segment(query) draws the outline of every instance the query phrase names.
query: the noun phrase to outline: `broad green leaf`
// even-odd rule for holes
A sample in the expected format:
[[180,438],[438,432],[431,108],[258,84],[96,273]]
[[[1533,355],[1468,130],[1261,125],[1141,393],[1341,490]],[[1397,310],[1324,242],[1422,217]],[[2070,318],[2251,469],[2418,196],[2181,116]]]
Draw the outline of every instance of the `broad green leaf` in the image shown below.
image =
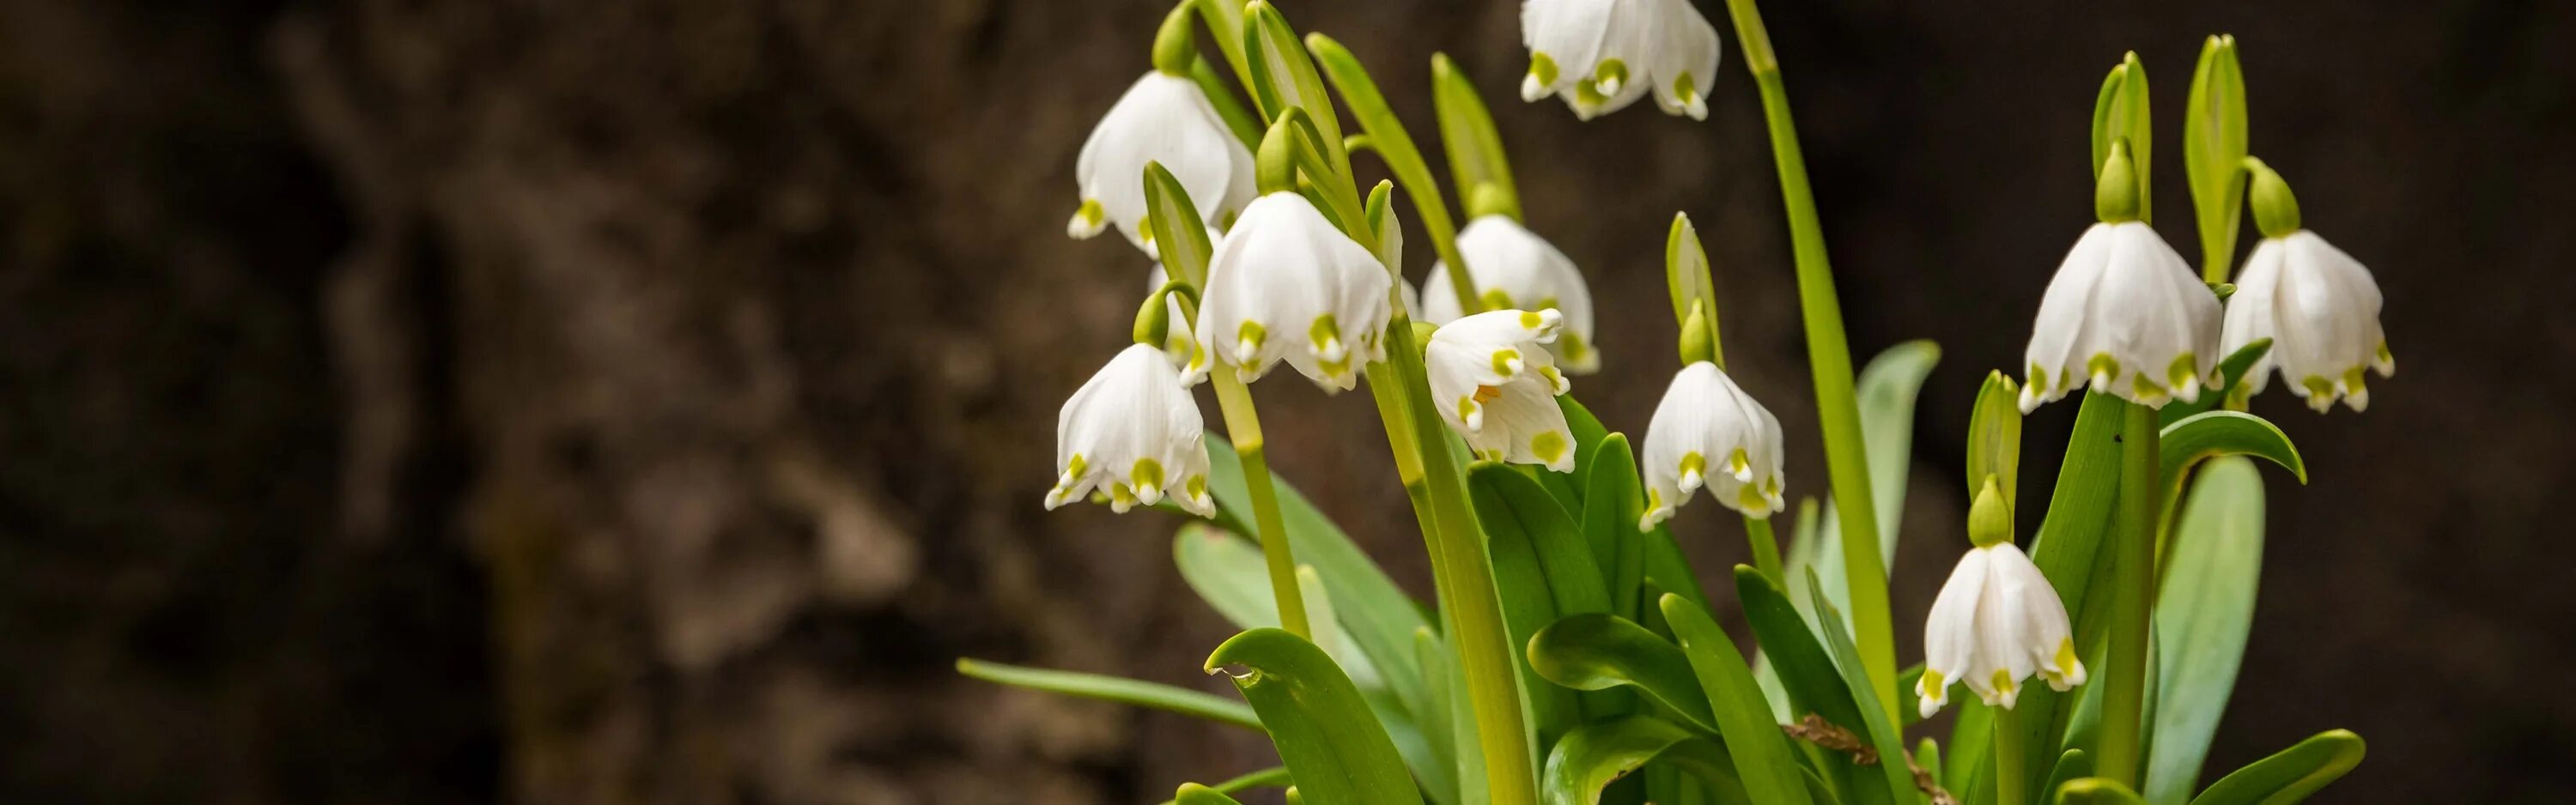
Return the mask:
[[1593,692],[1622,686],[1635,687],[1645,698],[1680,716],[1684,725],[1708,737],[1719,734],[1708,697],[1701,688],[1682,649],[1634,623],[1610,615],[1586,614],[1569,616],[1543,629],[1529,641],[1527,652],[1530,665],[1543,678],[1560,686]]
[[1544,767],[1542,794],[1547,805],[1593,805],[1601,801],[1602,792],[1613,780],[1650,763],[1660,763],[1684,770],[1717,789],[1741,789],[1726,750],[1718,744],[1664,720],[1648,716],[1627,716],[1584,725],[1567,733],[1552,749]]
[[1148,207],[1147,216],[1160,259],[1172,278],[1185,280],[1194,288],[1204,288],[1213,247],[1204,227],[1196,223],[1202,221],[1192,199],[1169,171],[1157,162],[1147,164],[1142,178]]
[[[1470,469],[1469,487],[1478,518],[1486,534],[1493,575],[1513,646],[1527,645],[1531,635],[1565,615],[1609,612],[1607,594],[1580,529],[1539,484],[1508,465],[1480,461]],[[1532,725],[1542,747],[1584,719],[1585,707],[1570,691],[1545,685],[1524,668]]]
[[2150,803],[2177,805],[2188,802],[2237,677],[2250,631],[2263,553],[2265,508],[2264,490],[2258,469],[2247,458],[2229,457],[2212,461],[2201,473],[2174,529],[2174,549],[2162,566],[2165,579],[2154,613],[2159,669],[2143,794]]
[[1676,595],[1665,595],[1658,602],[1714,712],[1729,756],[1748,799],[1768,805],[1792,805],[1811,801],[1788,739],[1770,718],[1767,705],[1741,652],[1703,609]]
[[[1881,758],[1905,758],[1901,730],[1887,721],[1888,710],[1882,706],[1864,673],[1857,647],[1848,633],[1838,628],[1824,628],[1824,643],[1860,717],[1859,729],[1848,723],[1837,724],[1853,731],[1873,746]],[[1887,777],[1888,790],[1902,800],[1904,791],[1911,790],[1912,779],[1909,771],[1896,764],[1882,763],[1881,768]],[[1823,599],[1820,588],[1811,582],[1813,605],[1821,621],[1828,624],[1844,624],[1842,617],[1830,602]]]
[[1195,783],[1185,783],[1179,787],[1173,802],[1177,805],[1243,805],[1237,800],[1217,789]]
[[2143,800],[2132,790],[2117,781],[2099,777],[2086,777],[2067,781],[2055,790],[2052,801],[2061,805],[2143,805]]
[[2160,427],[2170,425],[2184,418],[2217,408],[2222,402],[2235,393],[2254,362],[2267,353],[2273,342],[2269,337],[2253,340],[2222,359],[2219,365],[2219,378],[2217,383],[2204,389],[2194,401],[2174,400],[2158,411]]
[[[1926,339],[1896,344],[1872,359],[1858,375],[1855,390],[1883,563],[1892,568],[1897,549],[1911,459],[1914,411],[1922,384],[1940,358],[1938,345]],[[1813,564],[1830,600],[1839,608],[1848,606],[1848,583],[1841,560],[1839,514],[1828,497],[1815,556],[1828,560]]]
[[1641,603],[1645,538],[1636,526],[1644,508],[1637,469],[1629,442],[1622,433],[1608,435],[1594,451],[1593,461],[1580,471],[1587,475],[1581,526],[1597,563],[1604,572],[1612,613],[1633,620]]
[[[1415,644],[1428,694],[1428,710],[1416,719],[1436,762],[1413,766],[1430,799],[1442,803],[1471,803],[1484,801],[1484,774],[1471,707],[1465,706],[1463,676],[1453,665],[1454,654],[1438,635],[1426,627],[1415,631]],[[1472,787],[1472,791],[1461,789],[1462,781]],[[1459,750],[1462,745],[1469,749],[1462,755]]]
[[1590,465],[1602,440],[1610,433],[1600,420],[1570,394],[1558,395],[1554,397],[1567,420],[1570,432],[1577,450],[1576,459],[1579,472]]
[[2325,732],[2227,775],[2190,801],[2192,805],[2289,805],[2300,802],[2356,767],[2365,754],[2365,743],[2357,734],[2341,729]]
[[1320,802],[1377,805],[1421,805],[1421,798],[1394,744],[1362,699],[1359,690],[1318,647],[1290,633],[1275,629],[1256,629],[1239,634],[1218,647],[1203,665],[1211,674],[1234,665],[1244,669],[1241,673],[1227,672],[1269,732],[1283,762],[1304,794]]
[[2070,780],[2093,776],[2093,765],[2090,757],[2083,749],[2067,749],[2060,757],[2049,773],[2046,784],[2037,790],[2045,797],[2052,797]]
[[2186,108],[2183,144],[2189,190],[2194,202],[2199,233],[2204,253],[2205,281],[2225,281],[2224,272],[2211,277],[2206,270],[2223,266],[2232,259],[2242,217],[2244,175],[2238,168],[2248,153],[2248,118],[2245,87],[2233,36],[2216,35],[2206,38],[2192,77]]
[[1521,218],[1516,187],[1496,127],[1473,84],[1444,53],[1435,53],[1432,58],[1432,87],[1440,134],[1452,171],[1454,187],[1467,198],[1470,217],[1478,213],[1473,201],[1480,187],[1489,187],[1509,204],[1496,212],[1517,220]]
[[[1285,767],[1273,767],[1238,776],[1219,783],[1199,787],[1225,796],[1257,788],[1285,788],[1293,783]],[[1161,805],[1178,805],[1180,799],[1166,801]],[[1184,784],[1184,794],[1190,784]]]
[[[2163,427],[2160,448],[2163,523],[2171,523],[2183,486],[2195,464],[2214,457],[2243,454],[2265,458],[2290,471],[2303,485],[2307,478],[2303,462],[2291,441],[2277,426],[2251,414],[2233,411],[2213,411],[2193,416]],[[2174,548],[2169,544],[2160,545],[2160,558]]]
[[1053,693],[1140,706],[1262,731],[1263,725],[1250,706],[1201,692],[1152,682],[1095,674],[1018,666],[961,658],[955,663],[959,673],[980,680]]
[[[1764,657],[1772,663],[1790,705],[1784,723],[1794,723],[1810,713],[1860,735],[1865,722],[1851,692],[1831,658],[1777,583],[1750,566],[1736,566],[1735,579],[1739,599]],[[1845,753],[1822,753],[1821,776],[1854,803],[1885,803],[1897,801],[1897,791],[1911,790],[1910,779],[1900,782],[1887,769],[1860,769]]]

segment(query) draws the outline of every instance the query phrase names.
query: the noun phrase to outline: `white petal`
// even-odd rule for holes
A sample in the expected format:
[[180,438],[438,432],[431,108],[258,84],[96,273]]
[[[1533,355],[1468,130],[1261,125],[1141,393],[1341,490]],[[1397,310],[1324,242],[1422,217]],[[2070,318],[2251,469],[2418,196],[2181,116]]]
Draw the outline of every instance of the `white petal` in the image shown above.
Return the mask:
[[1524,100],[1535,100],[1548,94],[1568,92],[1577,81],[1589,77],[1604,35],[1612,21],[1613,9],[1622,0],[1526,0],[1521,10],[1524,45],[1534,57],[1543,54],[1557,65],[1558,71],[1552,82],[1538,83],[1533,75],[1524,80]]
[[[1236,366],[1240,375],[1257,378],[1282,359],[1329,391],[1355,387],[1360,367],[1383,356],[1382,332],[1391,315],[1392,287],[1388,272],[1370,251],[1334,228],[1308,200],[1294,193],[1273,193],[1255,200],[1240,217],[1213,257],[1196,332],[1204,345],[1234,345],[1214,352]],[[1334,331],[1331,340],[1315,339],[1318,322],[1330,315]]]
[[1252,194],[1253,155],[1219,118],[1204,93],[1192,79],[1150,71],[1129,88],[1094,128],[1077,158],[1076,176],[1083,198],[1099,200],[1109,224],[1117,226],[1137,245],[1150,253],[1143,224],[1146,212],[1142,178],[1146,163],[1159,161],[1180,183],[1210,225],[1243,206]]
[[[1706,119],[1706,95],[1715,80],[1720,51],[1720,41],[1716,30],[1689,0],[1659,0],[1666,8],[1666,20],[1660,27],[1661,44],[1651,71],[1654,91],[1659,107],[1670,114],[1686,115],[1694,119]],[[1685,96],[1676,89],[1686,76],[1691,91]]]
[[2097,224],[2087,229],[2062,261],[2044,293],[2025,358],[2025,381],[2020,408],[2027,413],[2043,402],[2056,400],[2081,380],[2089,354],[2078,354],[2087,341],[2087,311],[2109,261],[2110,224]]
[[2220,352],[2231,355],[2257,339],[2275,338],[2274,346],[2247,368],[2236,383],[2245,384],[2245,394],[2257,394],[2267,389],[2279,350],[2275,319],[2274,298],[2287,252],[2280,240],[2267,238],[2257,244],[2234,282],[2235,290],[2225,303]]
[[[1963,556],[1936,597],[1926,621],[1924,643],[1926,673],[1922,714],[1928,718],[1946,697],[1931,694],[1945,692],[1949,685],[1962,681],[1976,655],[1975,616],[1988,574],[1985,567],[1989,557],[1984,550],[1970,550]],[[1938,692],[1930,689],[1930,680],[1936,677],[1940,680]]]
[[1136,502],[1151,506],[1168,491],[1183,490],[1183,507],[1198,510],[1204,502],[1204,492],[1188,493],[1190,477],[1205,478],[1207,465],[1201,415],[1173,367],[1157,348],[1139,344],[1125,348],[1070,397],[1059,413],[1057,465],[1063,474],[1047,498],[1049,509],[1098,489],[1111,493],[1113,510],[1124,511]]

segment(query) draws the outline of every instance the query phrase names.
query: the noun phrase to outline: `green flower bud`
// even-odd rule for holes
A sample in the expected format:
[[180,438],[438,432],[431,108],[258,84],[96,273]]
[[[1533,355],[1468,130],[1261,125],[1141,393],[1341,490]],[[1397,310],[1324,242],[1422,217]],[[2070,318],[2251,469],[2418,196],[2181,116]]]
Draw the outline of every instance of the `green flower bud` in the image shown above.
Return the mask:
[[2275,172],[2259,159],[2249,156],[2243,162],[2250,176],[2249,199],[2253,214],[2259,229],[2266,238],[2283,237],[2302,229],[2300,210],[2295,197],[2287,183]]
[[1704,303],[1693,299],[1679,337],[1679,359],[1684,366],[1699,362],[1718,363],[1717,348],[1712,334],[1714,329],[1707,317]]
[[1982,548],[2013,542],[2013,519],[2010,505],[2005,501],[1997,476],[1987,475],[1969,511],[1967,531],[1973,545]]
[[2095,202],[2098,220],[2108,224],[2140,220],[2140,185],[2130,157],[2129,144],[2125,138],[2114,139],[2097,181]]
[[1193,37],[1192,21],[1193,7],[1188,1],[1176,4],[1161,25],[1153,44],[1152,58],[1155,70],[1166,75],[1188,77],[1197,54]]

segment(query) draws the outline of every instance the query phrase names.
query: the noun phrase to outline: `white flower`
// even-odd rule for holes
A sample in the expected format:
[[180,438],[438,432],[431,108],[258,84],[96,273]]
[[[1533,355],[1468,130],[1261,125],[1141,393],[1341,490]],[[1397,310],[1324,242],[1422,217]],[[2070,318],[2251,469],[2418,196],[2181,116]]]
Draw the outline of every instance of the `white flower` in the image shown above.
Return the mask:
[[1154,346],[1134,344],[1121,351],[1067,400],[1059,415],[1057,456],[1062,475],[1044,499],[1049,510],[1098,490],[1106,494],[1113,511],[1124,512],[1136,504],[1153,505],[1169,494],[1180,508],[1210,517],[1215,511],[1206,485],[1210,462],[1203,442],[1204,428],[1199,409],[1170,362]]
[[1925,629],[1925,670],[1917,685],[1920,712],[1927,719],[1946,704],[1949,686],[1964,681],[1986,704],[2012,708],[2018,699],[2020,683],[2036,671],[2054,690],[2065,691],[2086,681],[2086,674],[2072,643],[2066,611],[2056,591],[2032,561],[2008,539],[1988,547],[1972,548],[1958,564],[1933,604]]
[[2354,412],[2366,409],[2369,400],[2363,372],[2366,365],[2385,378],[2396,369],[2379,318],[2383,298],[2368,268],[2304,228],[2276,238],[2265,238],[2253,251],[2226,307],[2220,351],[2231,354],[2257,338],[2273,338],[2272,348],[2239,379],[2249,396],[2265,389],[2276,365],[2283,380],[2304,393],[2311,408],[2324,413],[2339,396]]
[[1783,437],[1779,421],[1713,363],[1698,360],[1683,368],[1675,377],[1651,419],[1643,447],[1643,472],[1648,501],[1638,528],[1645,530],[1671,517],[1703,484],[1709,484],[1711,495],[1723,505],[1753,517],[1765,517],[1783,508],[1782,483]]
[[1551,94],[1559,95],[1584,120],[1619,110],[1651,91],[1665,113],[1704,119],[1707,113],[1705,94],[1713,80],[1720,55],[1717,32],[1689,0],[1526,0],[1521,8],[1524,42],[1531,54],[1531,65],[1522,85],[1523,100],[1534,101]]
[[[1594,331],[1592,303],[1583,276],[1562,252],[1508,216],[1488,214],[1474,219],[1457,235],[1456,246],[1488,309],[1555,309],[1564,315],[1565,333],[1547,348],[1570,374],[1587,374],[1598,370],[1601,357],[1591,344]],[[1445,262],[1436,262],[1422,287],[1424,321],[1443,325],[1462,316]]]
[[1552,397],[1568,392],[1570,385],[1541,346],[1557,338],[1564,319],[1558,311],[1495,310],[1464,317],[1438,328],[1426,346],[1425,364],[1434,400],[1441,403],[1443,416],[1481,459],[1543,465],[1556,472],[1571,472],[1574,468],[1573,438],[1563,412]]
[[2111,394],[2157,409],[2170,399],[2196,400],[2203,385],[2215,381],[2220,315],[2219,303],[2189,264],[2143,222],[2096,223],[2083,234],[2063,262],[2045,292],[2026,354],[2028,373],[2019,402],[2025,414],[2045,402],[2057,400],[2089,379],[2091,391]]
[[1111,107],[1088,137],[1077,159],[1076,176],[1082,203],[1068,224],[1068,235],[1088,239],[1110,223],[1119,227],[1133,243],[1151,253],[1143,179],[1146,163],[1157,162],[1170,171],[1210,225],[1218,225],[1241,209],[1256,194],[1253,155],[1222,121],[1199,86],[1188,77],[1148,71]]
[[1394,287],[1386,269],[1368,249],[1333,227],[1305,197],[1289,191],[1262,195],[1248,206],[1213,256],[1195,333],[1202,346],[1248,381],[1258,378],[1283,359],[1330,392],[1355,387],[1360,366],[1383,359],[1382,335],[1390,318]]

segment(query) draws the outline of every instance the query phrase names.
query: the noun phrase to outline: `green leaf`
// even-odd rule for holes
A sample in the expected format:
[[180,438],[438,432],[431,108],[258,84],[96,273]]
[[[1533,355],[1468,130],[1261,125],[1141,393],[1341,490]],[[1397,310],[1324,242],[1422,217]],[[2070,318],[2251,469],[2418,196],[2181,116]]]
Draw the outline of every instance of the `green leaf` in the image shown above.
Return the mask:
[[1187,281],[1193,288],[1204,288],[1208,264],[1214,251],[1204,226],[1197,225],[1202,219],[1186,191],[1169,171],[1157,162],[1146,165],[1143,180],[1148,209],[1147,216],[1160,260],[1173,277]]
[[2045,785],[2036,791],[2042,792],[2042,796],[2053,797],[2053,793],[2062,789],[2064,784],[2072,780],[2093,776],[2093,765],[2090,757],[2083,749],[2068,749],[2060,757],[2050,772]]
[[1257,730],[1265,729],[1251,707],[1202,692],[1152,682],[1095,674],[1018,666],[961,658],[955,663],[959,673],[980,680],[1029,689],[1145,707]]
[[[2125,402],[2111,395],[2086,393],[2083,399],[2043,521],[2028,553],[2068,607],[2079,652],[2100,645],[2105,612],[2095,611],[2087,592],[2098,567],[2110,557],[2100,549],[2111,534],[2111,515],[2117,499]],[[2025,768],[2035,774],[2055,760],[2075,700],[2041,685],[2024,687],[2017,706],[2025,732]],[[1972,701],[1965,704],[1952,730],[1950,773],[1957,791],[1990,791],[1993,780],[1982,779],[1991,768],[1990,715],[1983,706]]]
[[[2278,427],[2252,414],[2233,411],[2210,411],[2164,426],[2161,439],[2162,517],[2159,522],[2170,522],[2185,481],[2194,464],[2213,457],[2242,454],[2265,458],[2290,471],[2304,485],[2307,471],[2295,447]],[[2160,556],[2173,547],[2161,544]]]
[[1594,460],[1581,470],[1587,475],[1581,526],[1597,563],[1606,572],[1605,583],[1613,614],[1634,620],[1642,600],[1640,590],[1643,582],[1645,538],[1636,526],[1644,508],[1637,469],[1630,444],[1622,433],[1608,435],[1594,451]]
[[[1294,784],[1285,767],[1273,767],[1238,776],[1212,785],[1198,786],[1201,790],[1211,791],[1221,795],[1228,795],[1256,788],[1283,788]],[[1168,800],[1161,805],[1178,805],[1180,798]],[[1184,784],[1183,793],[1187,792],[1193,784]]]
[[2294,746],[2231,773],[2191,800],[2192,805],[2286,805],[2300,802],[2356,767],[2365,754],[2365,742],[2355,733],[2338,729],[2316,735]]
[[1649,763],[1665,763],[1693,774],[1713,787],[1741,790],[1725,748],[1671,723],[1651,716],[1628,716],[1581,726],[1567,733],[1552,749],[1544,767],[1542,794],[1547,805],[1593,805],[1601,800],[1602,791],[1610,782]]
[[1229,130],[1249,149],[1257,149],[1264,127],[1251,110],[1246,109],[1210,63],[1202,57],[1194,59],[1191,68],[1191,78],[1197,83]]
[[1728,752],[1747,797],[1757,803],[1788,805],[1811,802],[1788,738],[1770,718],[1768,706],[1743,657],[1734,644],[1703,609],[1676,595],[1666,595],[1657,602],[1714,710]]
[[1571,615],[1545,627],[1528,642],[1529,665],[1543,678],[1560,686],[1593,692],[1622,686],[1635,687],[1644,697],[1682,717],[1684,725],[1708,737],[1719,734],[1709,698],[1698,683],[1682,649],[1634,623],[1608,614]]
[[1692,301],[1701,303],[1703,315],[1707,316],[1712,346],[1719,343],[1715,334],[1718,309],[1708,258],[1695,230],[1686,213],[1676,213],[1668,231],[1665,255],[1669,299],[1672,304],[1677,326],[1688,327]]
[[2068,781],[2055,790],[2053,802],[2063,805],[2143,805],[2143,800],[2129,788],[2116,781],[2099,777],[2086,777]]
[[1307,55],[1284,16],[1266,0],[1255,0],[1245,6],[1244,47],[1252,78],[1252,91],[1265,120],[1275,120],[1290,107],[1305,109],[1322,137],[1324,153],[1329,154],[1335,175],[1348,176],[1348,160],[1343,148],[1343,132],[1315,64]]
[[1177,805],[1243,805],[1239,802],[1225,792],[1206,786],[1195,783],[1184,783],[1178,789],[1173,801]]
[[2238,168],[2248,153],[2248,118],[2245,87],[2233,36],[2216,35],[2206,38],[2191,82],[2185,115],[2184,154],[2204,256],[2204,280],[2215,282],[2226,281],[2225,267],[2232,259],[2242,217],[2244,175]]
[[1600,420],[1570,394],[1565,394],[1554,397],[1565,416],[1577,451],[1576,460],[1579,473],[1585,467],[1590,466],[1601,443],[1610,433]]
[[1422,799],[1393,743],[1361,697],[1360,692],[1322,650],[1290,633],[1275,629],[1254,629],[1230,638],[1210,655],[1204,666],[1211,674],[1228,666],[1243,666],[1243,673],[1227,673],[1268,729],[1283,762],[1305,795],[1320,802],[1378,805],[1420,805]]
[[[1853,730],[1874,747],[1881,758],[1901,758],[1905,756],[1901,731],[1887,720],[1888,709],[1882,706],[1864,673],[1857,647],[1850,635],[1840,628],[1822,628],[1825,645],[1860,717],[1861,729]],[[1910,772],[1893,763],[1880,763],[1891,793],[1902,800],[1903,792],[1912,790]],[[1827,624],[1843,623],[1842,617],[1829,601],[1824,600],[1820,587],[1811,582],[1810,587],[1814,607],[1821,621]],[[1851,724],[1840,723],[1848,730]]]
[[1245,37],[1242,5],[1224,0],[1191,0],[1211,34],[1211,39],[1216,42],[1239,84],[1251,92],[1254,81],[1244,48]]
[[[1601,576],[1581,531],[1543,487],[1511,466],[1479,461],[1470,470],[1469,486],[1473,503],[1487,537],[1495,583],[1513,645],[1526,645],[1530,637],[1562,616],[1610,611]],[[1533,727],[1542,747],[1584,719],[1585,708],[1569,691],[1544,685],[1524,668]]]
[[2018,470],[2022,416],[2017,406],[2017,385],[1999,371],[1990,371],[1973,405],[1967,450],[1967,495],[1972,500],[1977,497],[1987,476],[1995,475],[2008,510],[2017,511]]
[[[1445,54],[1435,53],[1432,58],[1432,86],[1440,133],[1452,171],[1454,188],[1472,198],[1479,187],[1491,187],[1511,204],[1497,212],[1518,220],[1522,217],[1517,202],[1518,193],[1496,127],[1472,83]],[[1477,213],[1471,206],[1470,216]]]
[[2180,805],[2188,801],[2235,683],[2249,635],[2263,554],[2265,503],[2261,476],[2250,460],[2231,456],[2213,461],[2202,471],[2174,529],[2175,547],[2162,566],[2165,578],[2154,612],[2159,668],[2143,794],[2150,803]]
[[1443,803],[1468,803],[1484,801],[1484,773],[1471,706],[1466,706],[1463,675],[1453,664],[1454,655],[1438,635],[1426,627],[1415,632],[1416,650],[1428,694],[1427,709],[1415,718],[1435,762],[1414,765],[1415,774],[1432,800]]
[[[1735,568],[1736,589],[1745,614],[1765,658],[1772,664],[1790,705],[1786,721],[1792,724],[1809,713],[1859,734],[1865,721],[1851,692],[1831,659],[1778,583],[1752,567],[1740,565]],[[1886,769],[1859,769],[1844,752],[1822,753],[1821,776],[1854,802],[1883,803],[1896,801],[1896,791],[1911,790],[1910,779],[1900,782]]]
[[[1854,389],[1862,428],[1861,434],[1874,504],[1883,564],[1891,568],[1896,554],[1910,465],[1915,405],[1923,382],[1941,357],[1938,345],[1926,339],[1897,344],[1876,356],[1861,370]],[[1848,583],[1841,558],[1839,512],[1827,499],[1816,556],[1828,559],[1813,565],[1829,599],[1839,608],[1848,606]]]
[[2227,398],[2235,393],[2254,362],[2267,353],[2273,342],[2271,338],[2260,338],[2249,342],[2221,360],[2218,370],[2218,383],[2205,388],[2194,401],[2172,400],[2158,412],[2160,426],[2168,426],[2184,418],[2217,408]]
[[[2108,74],[2097,98],[2092,127],[2092,169],[2097,180],[2109,154],[2110,143],[2119,138],[2128,139],[2134,176],[2150,177],[2152,133],[2148,99],[2149,86],[2143,65],[2132,51]],[[2150,181],[2140,181],[2138,191],[2140,217],[2151,223]]]

